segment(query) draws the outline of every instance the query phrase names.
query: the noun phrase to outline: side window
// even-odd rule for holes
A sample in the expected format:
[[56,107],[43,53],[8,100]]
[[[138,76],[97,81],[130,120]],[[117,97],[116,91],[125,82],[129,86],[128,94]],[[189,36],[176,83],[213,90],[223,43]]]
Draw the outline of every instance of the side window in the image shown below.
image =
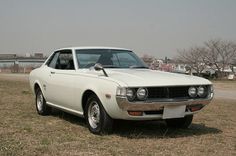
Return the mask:
[[67,70],[72,70],[76,69],[74,67],[73,56],[71,51],[69,50],[63,50],[65,51],[61,51],[59,54],[58,58],[56,62],[56,69]]
[[55,54],[52,56],[47,64],[49,67],[54,68],[55,68],[56,64],[59,54],[59,52],[55,52],[57,53],[53,53]]

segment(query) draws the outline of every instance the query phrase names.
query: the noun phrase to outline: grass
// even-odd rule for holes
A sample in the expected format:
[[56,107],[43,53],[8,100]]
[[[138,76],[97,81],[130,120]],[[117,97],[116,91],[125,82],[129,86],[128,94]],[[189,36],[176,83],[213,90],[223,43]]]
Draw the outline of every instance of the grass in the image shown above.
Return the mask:
[[56,110],[54,110],[52,115],[48,116],[39,116],[36,112],[34,102],[34,97],[31,92],[28,83],[23,81],[17,81],[0,79],[0,155],[182,155],[236,155],[236,101],[221,99],[214,100],[210,105],[201,112],[195,115],[192,126],[188,130],[168,129],[163,121],[137,122],[119,121],[113,134],[105,136],[97,136],[90,133],[87,128],[84,119]]

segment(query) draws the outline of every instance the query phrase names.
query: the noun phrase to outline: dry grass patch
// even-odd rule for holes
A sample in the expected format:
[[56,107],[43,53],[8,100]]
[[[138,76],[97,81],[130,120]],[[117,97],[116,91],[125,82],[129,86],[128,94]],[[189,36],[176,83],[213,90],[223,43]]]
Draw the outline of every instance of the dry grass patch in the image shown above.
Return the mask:
[[154,155],[229,155],[236,155],[236,101],[224,100],[214,100],[206,109],[195,116],[192,126],[188,130],[168,129],[164,123],[159,121],[145,122],[118,122],[115,131],[112,135],[104,136],[97,136],[90,133],[87,128],[83,119],[60,111],[54,110],[53,114],[49,116],[38,116],[35,110],[34,99],[27,82],[2,80],[0,79],[0,155],[89,155]]

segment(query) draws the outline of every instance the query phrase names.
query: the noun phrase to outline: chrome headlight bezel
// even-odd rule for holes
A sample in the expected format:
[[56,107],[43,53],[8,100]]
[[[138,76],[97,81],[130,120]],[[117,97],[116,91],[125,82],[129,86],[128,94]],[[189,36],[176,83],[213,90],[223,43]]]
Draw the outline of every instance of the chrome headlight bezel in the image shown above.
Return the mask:
[[207,88],[204,86],[199,86],[197,89],[197,95],[202,98],[203,96],[204,98],[207,94]]
[[127,88],[126,91],[126,96],[129,101],[133,101],[135,99],[136,95],[135,89],[129,88]]
[[212,85],[209,86],[210,90],[209,88],[210,93],[214,93],[214,86]]
[[139,100],[145,100],[148,96],[148,92],[147,88],[138,88],[137,93],[136,91],[136,95],[138,99]]
[[193,98],[197,97],[197,88],[193,86],[191,86],[190,88],[189,86],[188,93],[191,98]]

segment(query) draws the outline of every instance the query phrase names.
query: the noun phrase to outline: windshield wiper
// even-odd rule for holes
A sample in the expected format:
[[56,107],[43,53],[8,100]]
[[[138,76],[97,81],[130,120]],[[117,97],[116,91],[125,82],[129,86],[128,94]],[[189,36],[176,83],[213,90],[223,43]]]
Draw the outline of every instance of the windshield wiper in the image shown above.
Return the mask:
[[135,66],[131,66],[128,68],[136,68],[149,69],[148,67],[144,66],[137,66],[133,65]]
[[112,65],[103,65],[104,68],[120,68],[120,67]]

